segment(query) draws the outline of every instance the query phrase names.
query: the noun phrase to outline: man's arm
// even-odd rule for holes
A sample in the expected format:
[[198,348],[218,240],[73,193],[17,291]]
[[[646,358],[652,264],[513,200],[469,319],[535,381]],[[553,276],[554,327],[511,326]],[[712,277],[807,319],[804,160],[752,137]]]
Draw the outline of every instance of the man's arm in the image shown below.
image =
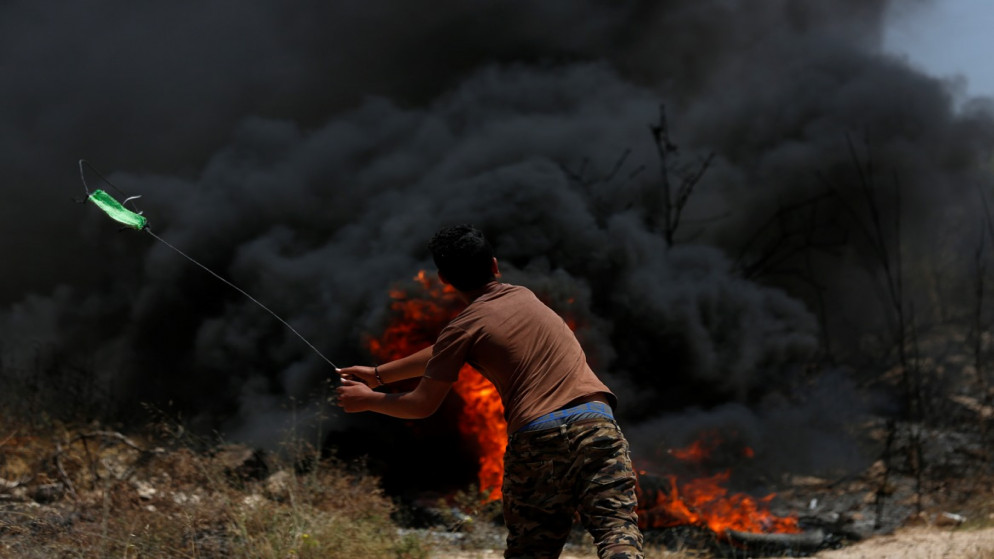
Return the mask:
[[[410,378],[415,378],[423,375],[428,362],[432,358],[433,346],[429,346],[409,356],[386,363],[377,368],[366,366],[356,366],[339,369],[339,374],[344,378],[357,378],[369,385],[375,387],[379,385],[382,378],[382,384],[387,384]],[[378,371],[380,379],[377,379],[374,371]]]
[[384,393],[373,391],[367,384],[343,378],[341,385],[336,389],[339,405],[348,413],[372,411],[404,419],[420,419],[433,414],[438,408],[451,387],[452,383],[423,377],[414,391],[399,393]]
[[432,356],[434,346],[432,345],[406,357],[389,362],[379,366],[378,371],[384,383],[391,383],[410,378],[420,377],[424,375],[427,364]]

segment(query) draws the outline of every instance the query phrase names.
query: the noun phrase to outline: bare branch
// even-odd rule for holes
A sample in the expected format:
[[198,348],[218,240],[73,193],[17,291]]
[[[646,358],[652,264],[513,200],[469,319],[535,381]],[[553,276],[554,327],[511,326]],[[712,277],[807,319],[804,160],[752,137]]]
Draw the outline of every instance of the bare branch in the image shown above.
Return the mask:
[[677,151],[677,147],[670,140],[665,108],[665,104],[660,104],[659,120],[657,124],[650,127],[660,162],[662,207],[661,211],[663,219],[663,231],[667,245],[672,247],[673,241],[672,235],[673,231],[672,224],[671,188],[669,176],[669,163],[668,158],[669,154]]
[[[671,140],[664,104],[660,104],[660,111],[658,123],[650,126],[660,164],[660,191],[659,202],[661,206],[658,211],[662,219],[661,231],[668,247],[672,247],[675,241],[675,235],[680,223],[681,216],[695,187],[700,181],[710,166],[715,156],[714,152],[709,153],[698,165],[685,167],[690,170],[685,173],[674,171],[670,155],[678,153],[678,148]],[[681,183],[674,196],[672,181],[670,175],[671,171],[680,175]],[[659,226],[650,219],[649,225],[658,231]],[[650,203],[650,211],[655,210]]]
[[60,443],[56,443],[56,452],[52,458],[60,479],[70,494],[74,499],[78,499],[78,494],[69,476],[63,466],[61,458],[63,451],[62,447]]
[[[680,188],[678,190],[677,197],[673,205],[673,217],[671,227],[674,234],[679,225],[683,210],[689,200],[690,195],[709,167],[715,156],[715,152],[711,152],[701,163],[697,170],[690,175],[684,178]],[[668,236],[672,238],[672,234]]]
[[[140,452],[148,452],[147,450],[141,447],[119,432],[109,431],[95,431],[87,433],[83,433],[70,440],[70,443],[88,439],[114,439]],[[161,450],[157,449],[155,450],[161,452]]]

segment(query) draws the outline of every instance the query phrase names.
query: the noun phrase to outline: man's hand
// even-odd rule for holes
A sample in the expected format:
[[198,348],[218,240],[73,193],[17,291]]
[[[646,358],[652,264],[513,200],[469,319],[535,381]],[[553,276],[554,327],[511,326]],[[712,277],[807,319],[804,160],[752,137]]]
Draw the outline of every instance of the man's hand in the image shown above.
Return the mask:
[[375,368],[366,366],[353,366],[340,369],[337,371],[340,375],[342,379],[357,380],[362,382],[371,387],[376,387],[380,384],[378,380],[375,376]]
[[343,375],[340,386],[336,389],[338,404],[345,412],[350,413],[368,411],[377,393],[368,386],[359,381],[351,380]]

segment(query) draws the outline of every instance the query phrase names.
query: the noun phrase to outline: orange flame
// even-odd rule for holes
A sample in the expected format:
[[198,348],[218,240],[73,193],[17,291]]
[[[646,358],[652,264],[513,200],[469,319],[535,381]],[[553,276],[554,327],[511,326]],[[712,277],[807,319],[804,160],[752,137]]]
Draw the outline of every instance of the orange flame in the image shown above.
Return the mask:
[[[779,517],[769,512],[769,504],[776,494],[771,494],[757,499],[743,493],[730,494],[724,485],[728,482],[731,472],[727,470],[720,473],[679,483],[676,475],[665,476],[668,487],[649,494],[639,486],[639,520],[642,528],[659,528],[690,524],[706,526],[718,535],[723,535],[729,530],[756,533],[797,533],[801,531],[795,516]],[[669,450],[669,454],[682,461],[698,464],[707,459],[721,441],[720,440],[697,441],[682,449]],[[753,450],[745,446],[742,455],[751,459]]]
[[716,446],[717,442],[706,442],[702,440],[697,440],[687,447],[682,449],[671,449],[667,452],[682,461],[686,461],[698,463],[709,457],[711,452]]
[[[431,345],[439,332],[463,307],[452,287],[441,283],[422,270],[413,278],[417,285],[410,288],[398,288],[390,291],[393,319],[379,338],[369,340],[368,345],[371,352],[376,358],[385,361],[401,358]],[[453,389],[465,402],[458,421],[460,433],[478,449],[479,459],[478,481],[480,490],[489,501],[501,498],[501,484],[503,476],[503,454],[507,443],[506,424],[500,399],[494,386],[468,364],[461,369],[458,381],[453,385]]]
[[495,387],[478,372],[468,365],[461,369],[459,381],[452,387],[463,399],[465,403],[459,425],[460,432],[469,440],[475,440],[479,449],[479,467],[478,476],[480,489],[488,500],[500,499],[502,495],[501,488],[503,477],[503,456],[507,445],[506,422],[504,418],[504,408]]

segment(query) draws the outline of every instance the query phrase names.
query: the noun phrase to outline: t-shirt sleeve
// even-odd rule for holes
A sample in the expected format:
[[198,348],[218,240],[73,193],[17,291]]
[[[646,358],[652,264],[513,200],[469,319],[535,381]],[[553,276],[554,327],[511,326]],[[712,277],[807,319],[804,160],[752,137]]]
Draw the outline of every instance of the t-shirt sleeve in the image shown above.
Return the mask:
[[440,334],[434,345],[432,356],[427,365],[424,376],[438,381],[455,382],[462,367],[466,362],[472,343],[472,339],[468,332],[460,328],[447,326]]

